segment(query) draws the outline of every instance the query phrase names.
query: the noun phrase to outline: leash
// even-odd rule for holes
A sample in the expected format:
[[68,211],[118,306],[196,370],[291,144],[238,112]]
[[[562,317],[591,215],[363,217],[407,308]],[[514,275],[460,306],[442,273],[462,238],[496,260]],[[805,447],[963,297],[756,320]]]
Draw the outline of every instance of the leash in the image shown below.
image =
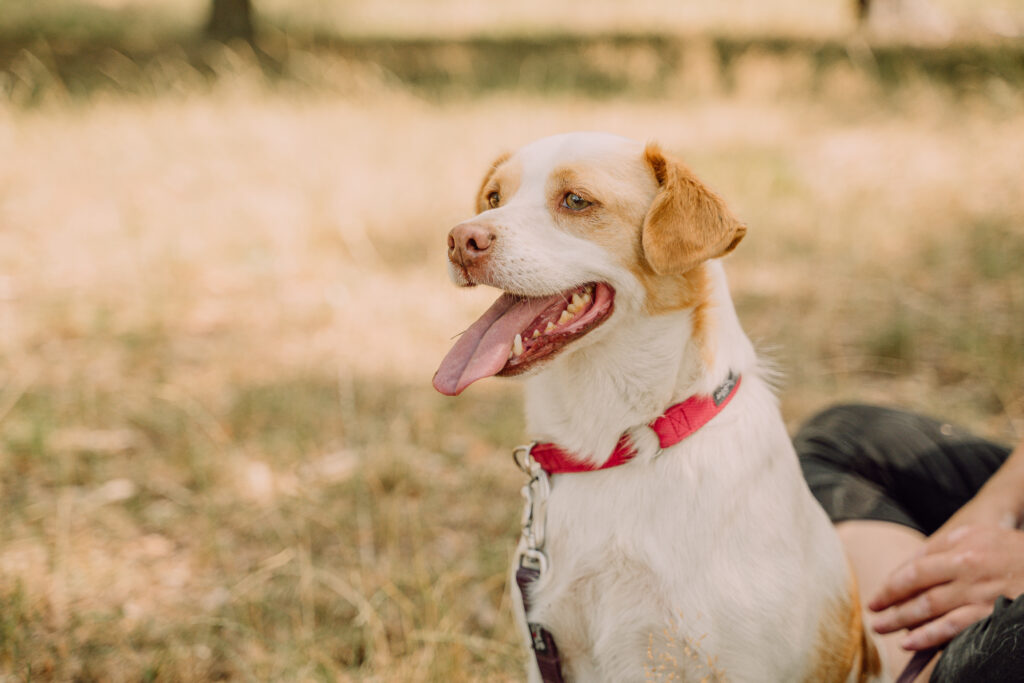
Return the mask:
[[915,652],[913,656],[897,679],[895,683],[912,683],[928,664],[936,653],[940,650],[937,646]]
[[[544,625],[528,620],[531,604],[530,589],[551,567],[544,549],[547,503],[551,490],[550,475],[602,470],[626,464],[636,456],[637,451],[628,434],[624,432],[612,454],[604,464],[595,466],[552,443],[534,443],[514,448],[513,458],[517,466],[531,478],[521,490],[525,502],[521,523],[520,549],[517,556],[515,579],[521,595],[532,647],[543,683],[564,683],[560,655],[553,635]],[[648,425],[657,435],[661,449],[675,445],[698,430],[725,408],[735,394],[741,378],[730,371],[725,381],[708,396],[693,396],[671,407]]]
[[525,499],[521,528],[521,541],[522,549],[519,554],[515,577],[520,593],[530,635],[531,645],[543,683],[564,683],[561,668],[561,659],[553,636],[549,630],[539,623],[529,621],[528,616],[531,604],[530,588],[549,568],[548,559],[543,550],[545,539],[546,506],[550,491],[550,476],[531,455],[534,444],[517,447],[512,454],[517,465],[531,477],[521,491]]

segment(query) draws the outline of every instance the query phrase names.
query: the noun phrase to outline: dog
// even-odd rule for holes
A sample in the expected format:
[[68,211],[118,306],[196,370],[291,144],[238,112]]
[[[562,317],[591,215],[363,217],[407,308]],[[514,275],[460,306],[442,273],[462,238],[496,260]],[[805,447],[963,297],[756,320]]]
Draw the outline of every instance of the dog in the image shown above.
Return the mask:
[[460,336],[432,380],[439,392],[456,396],[477,380],[494,375],[524,377],[526,425],[541,445],[516,453],[532,477],[512,589],[525,642],[534,646],[528,665],[530,680],[618,681],[881,681],[882,663],[863,623],[856,584],[833,526],[806,486],[765,369],[737,319],[720,259],[739,245],[747,230],[720,198],[678,160],[657,146],[602,133],[575,133],[543,138],[493,162],[475,198],[477,214],[448,233],[449,275],[459,287],[487,285],[504,291],[492,307]]

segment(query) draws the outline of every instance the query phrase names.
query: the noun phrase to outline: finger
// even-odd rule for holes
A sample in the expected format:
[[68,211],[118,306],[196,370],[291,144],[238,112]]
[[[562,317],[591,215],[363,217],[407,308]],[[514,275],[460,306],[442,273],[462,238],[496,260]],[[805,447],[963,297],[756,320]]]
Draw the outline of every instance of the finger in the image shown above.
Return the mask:
[[970,524],[962,524],[948,529],[944,526],[928,539],[923,547],[916,553],[915,557],[943,553],[964,539],[970,536],[977,528]]
[[949,612],[938,619],[929,622],[910,632],[900,644],[902,648],[909,650],[920,650],[945,644],[967,627],[979,620],[987,616],[992,612],[993,606],[989,605],[972,604],[963,606]]
[[877,612],[903,601],[926,589],[952,580],[956,575],[956,566],[951,555],[945,553],[914,558],[902,565],[892,572],[881,589],[868,604],[870,609]]
[[884,611],[873,620],[872,627],[878,633],[888,633],[906,628],[912,628],[941,616],[954,609],[970,602],[969,589],[958,582],[953,582],[934,587],[921,593]]

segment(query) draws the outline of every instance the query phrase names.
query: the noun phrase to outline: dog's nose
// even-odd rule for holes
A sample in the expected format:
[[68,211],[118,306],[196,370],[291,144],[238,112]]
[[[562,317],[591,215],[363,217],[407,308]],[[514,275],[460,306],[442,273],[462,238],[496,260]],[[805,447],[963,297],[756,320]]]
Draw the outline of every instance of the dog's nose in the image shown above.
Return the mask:
[[463,223],[452,229],[448,236],[448,255],[451,260],[458,263],[467,266],[485,256],[495,241],[495,234],[485,227],[474,223]]

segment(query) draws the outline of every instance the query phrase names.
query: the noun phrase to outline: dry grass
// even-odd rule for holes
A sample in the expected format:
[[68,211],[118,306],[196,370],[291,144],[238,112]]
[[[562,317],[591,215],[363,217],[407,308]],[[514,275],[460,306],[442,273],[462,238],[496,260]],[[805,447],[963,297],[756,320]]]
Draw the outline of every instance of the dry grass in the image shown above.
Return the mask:
[[999,86],[961,101],[924,82],[884,97],[858,73],[837,70],[813,98],[802,90],[808,66],[747,57],[728,96],[701,70],[681,75],[680,95],[663,101],[549,99],[513,94],[430,105],[365,77],[331,91],[266,88],[242,66],[211,94],[169,93],[150,99],[107,97],[72,105],[53,103],[29,110],[0,106],[0,680],[517,680],[520,661],[504,596],[505,568],[516,531],[519,480],[507,453],[524,438],[515,386],[495,379],[452,401],[433,394],[428,381],[450,338],[484,308],[494,293],[455,291],[444,279],[443,240],[447,227],[467,213],[479,173],[498,152],[547,133],[596,128],[659,141],[683,154],[750,224],[748,238],[728,264],[739,309],[751,335],[771,348],[786,376],[782,407],[791,424],[838,399],[880,400],[949,416],[1004,441],[1024,436],[1024,202],[1020,182],[1024,127],[1021,93]]

